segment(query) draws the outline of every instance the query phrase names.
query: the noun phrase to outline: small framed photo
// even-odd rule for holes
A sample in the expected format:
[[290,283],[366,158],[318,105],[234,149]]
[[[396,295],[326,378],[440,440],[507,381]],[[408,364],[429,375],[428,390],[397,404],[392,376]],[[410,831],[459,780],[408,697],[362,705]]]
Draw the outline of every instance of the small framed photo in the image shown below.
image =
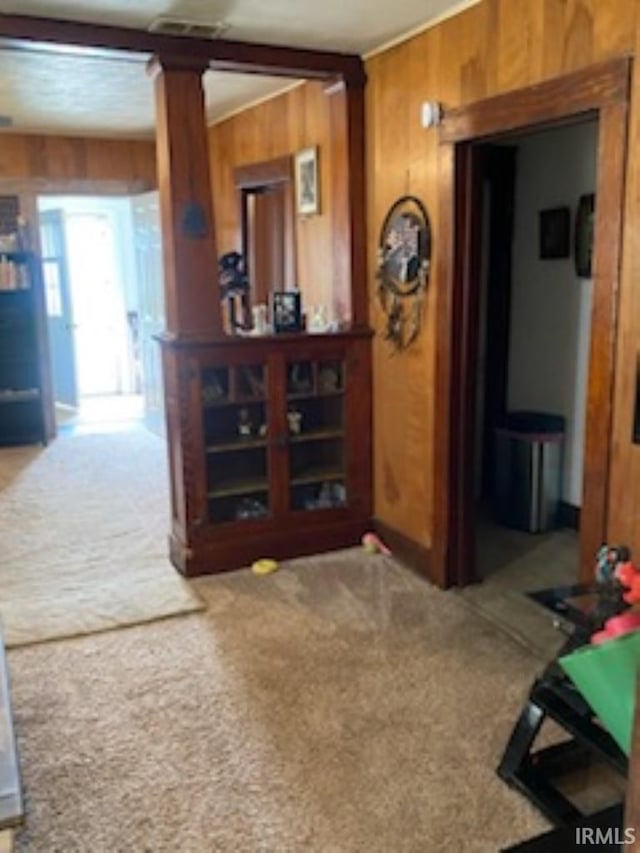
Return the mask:
[[272,317],[273,329],[275,333],[294,332],[302,331],[301,297],[299,291],[283,291],[281,292],[273,292],[271,296],[272,302]]
[[312,215],[320,212],[319,195],[318,152],[317,147],[309,147],[295,153],[295,172],[296,206],[298,215]]
[[570,211],[568,207],[559,207],[540,211],[539,255],[541,259],[558,259],[570,257]]

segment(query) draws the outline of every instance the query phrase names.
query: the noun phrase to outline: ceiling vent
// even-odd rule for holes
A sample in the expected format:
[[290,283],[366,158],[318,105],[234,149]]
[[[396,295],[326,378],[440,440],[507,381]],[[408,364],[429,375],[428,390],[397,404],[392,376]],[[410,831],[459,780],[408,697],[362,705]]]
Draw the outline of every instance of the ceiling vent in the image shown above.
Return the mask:
[[203,39],[215,39],[220,37],[230,26],[224,22],[217,22],[213,24],[208,24],[196,21],[165,16],[162,16],[155,19],[147,29],[151,32],[171,36],[184,36]]

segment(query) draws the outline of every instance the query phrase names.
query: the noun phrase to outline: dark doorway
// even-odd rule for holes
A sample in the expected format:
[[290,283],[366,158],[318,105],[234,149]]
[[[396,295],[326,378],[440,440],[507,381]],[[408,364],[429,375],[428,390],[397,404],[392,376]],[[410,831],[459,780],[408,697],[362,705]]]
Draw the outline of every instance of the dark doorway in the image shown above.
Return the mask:
[[595,552],[606,536],[610,443],[616,326],[616,299],[619,270],[626,148],[629,75],[629,61],[619,60],[449,112],[441,129],[441,224],[445,237],[439,256],[438,334],[436,376],[438,405],[435,426],[436,455],[434,485],[436,495],[432,560],[433,577],[443,586],[466,584],[478,580],[475,549],[476,365],[478,356],[483,162],[482,143],[516,133],[532,132],[591,116],[598,121],[596,209],[594,218],[593,295],[587,390],[587,415],[585,431],[583,496],[579,568],[581,577],[589,577]]
[[255,189],[245,194],[247,226],[246,235],[246,246],[247,267],[252,273],[251,284],[252,290],[251,295],[253,304],[267,303],[272,291],[283,289],[287,278],[286,261],[286,254],[288,235],[286,184],[280,183]]
[[267,303],[272,292],[293,289],[296,285],[296,264],[294,198],[292,165],[290,156],[235,168],[234,179],[239,195],[241,226],[241,249],[251,285],[247,300],[247,308]]
[[479,371],[476,397],[477,463],[477,496],[491,503],[495,496],[495,429],[504,419],[507,409],[507,386],[512,275],[512,252],[514,228],[514,205],[516,166],[516,147],[508,145],[492,145],[487,143],[480,146],[477,153],[483,186],[481,202],[481,291],[478,309],[480,326],[478,346],[479,360],[483,369]]
[[482,180],[480,240],[475,434],[476,572],[479,579],[490,579],[505,589],[521,590],[574,583],[578,566],[579,527],[584,467],[584,445],[593,282],[590,272],[579,260],[575,248],[581,198],[595,199],[598,123],[593,119],[580,119],[562,126],[514,134],[495,143],[485,142],[478,146]]

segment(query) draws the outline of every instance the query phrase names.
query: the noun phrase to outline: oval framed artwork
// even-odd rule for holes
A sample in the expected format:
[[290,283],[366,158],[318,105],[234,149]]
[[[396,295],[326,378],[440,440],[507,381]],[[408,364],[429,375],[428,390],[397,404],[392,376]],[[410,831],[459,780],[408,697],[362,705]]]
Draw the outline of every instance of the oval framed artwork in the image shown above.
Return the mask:
[[431,250],[431,231],[426,209],[420,200],[413,196],[403,196],[392,205],[384,219],[379,236],[377,273],[379,301],[387,317],[385,337],[399,350],[406,348],[417,336],[420,329],[423,298],[429,278]]

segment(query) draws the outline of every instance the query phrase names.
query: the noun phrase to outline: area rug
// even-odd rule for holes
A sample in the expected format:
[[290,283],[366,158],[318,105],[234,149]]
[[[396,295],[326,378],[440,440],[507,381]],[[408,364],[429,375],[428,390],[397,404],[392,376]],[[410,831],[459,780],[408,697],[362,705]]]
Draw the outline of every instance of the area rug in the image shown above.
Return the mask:
[[13,646],[90,633],[197,610],[202,604],[168,562],[169,501],[165,442],[141,428],[130,432],[84,435],[63,435],[48,446],[0,450],[0,615],[6,645]]
[[208,607],[203,613],[108,633],[9,651],[13,701],[27,803],[26,825],[17,838],[17,851],[200,853],[298,853],[387,853],[391,851],[494,851],[548,828],[546,822],[523,797],[498,779],[495,770],[514,721],[539,664],[531,655],[468,608],[459,597],[437,590],[387,558],[357,549],[284,563],[278,573],[260,579],[246,570],[195,582]]

